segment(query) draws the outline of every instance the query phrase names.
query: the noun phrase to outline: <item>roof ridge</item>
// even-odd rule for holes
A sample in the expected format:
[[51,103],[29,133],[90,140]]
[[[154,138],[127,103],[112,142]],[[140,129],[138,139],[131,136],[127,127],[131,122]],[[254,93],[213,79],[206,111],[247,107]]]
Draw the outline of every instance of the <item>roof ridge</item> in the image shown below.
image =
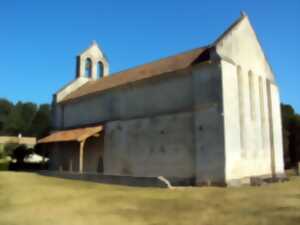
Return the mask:
[[143,63],[127,69],[121,70],[110,75],[111,76],[112,76],[125,72],[132,70],[137,69],[146,65],[154,64],[154,63],[165,60],[175,57],[183,55],[194,52],[194,51],[208,48],[212,45],[206,45],[204,46],[198,47],[188,50],[183,51],[175,54],[174,55],[170,55],[157,59]]
[[242,10],[240,17],[237,19],[216,39],[213,44],[214,46],[218,44],[220,41],[227,37],[227,35],[233,31],[236,27],[240,25],[240,24],[244,19],[248,19],[248,18],[247,14],[243,11]]

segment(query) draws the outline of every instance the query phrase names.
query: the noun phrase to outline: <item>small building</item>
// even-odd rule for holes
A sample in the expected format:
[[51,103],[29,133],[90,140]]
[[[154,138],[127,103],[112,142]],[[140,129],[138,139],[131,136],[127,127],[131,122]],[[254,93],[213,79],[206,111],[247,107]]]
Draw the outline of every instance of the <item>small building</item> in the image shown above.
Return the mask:
[[32,148],[36,145],[37,141],[35,137],[23,137],[20,135],[18,136],[0,136],[0,144],[2,145],[13,144],[20,145],[24,145],[28,147]]
[[9,147],[10,151],[12,151],[18,148],[19,147],[24,146],[27,148],[34,148],[37,142],[37,139],[34,137],[22,137],[21,133],[17,136],[0,136],[0,156],[5,150],[5,154],[7,161],[12,161],[13,163],[17,161],[16,160],[12,160],[11,157],[12,156],[7,156],[6,148],[10,145],[13,145]]
[[246,181],[251,177],[279,177],[284,175],[282,134],[279,90],[272,70],[247,16],[243,14],[239,19],[211,44],[114,74],[109,74],[109,64],[102,50],[94,43],[77,57],[77,70],[76,79],[54,94],[53,103],[54,110],[53,119],[55,131],[49,136],[38,141],[48,149],[51,169],[85,173],[99,173],[111,175],[142,177],[152,177],[163,176],[167,178],[188,179],[193,180],[196,185],[211,184],[229,184]]

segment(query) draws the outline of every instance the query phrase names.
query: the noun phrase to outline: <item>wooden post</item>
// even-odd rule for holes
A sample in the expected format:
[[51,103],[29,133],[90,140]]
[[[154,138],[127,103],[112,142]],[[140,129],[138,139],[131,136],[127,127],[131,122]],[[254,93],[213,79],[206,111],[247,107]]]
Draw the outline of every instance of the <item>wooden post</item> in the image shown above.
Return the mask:
[[84,148],[85,140],[84,140],[80,142],[80,146],[79,159],[79,172],[82,173],[83,171],[83,160]]

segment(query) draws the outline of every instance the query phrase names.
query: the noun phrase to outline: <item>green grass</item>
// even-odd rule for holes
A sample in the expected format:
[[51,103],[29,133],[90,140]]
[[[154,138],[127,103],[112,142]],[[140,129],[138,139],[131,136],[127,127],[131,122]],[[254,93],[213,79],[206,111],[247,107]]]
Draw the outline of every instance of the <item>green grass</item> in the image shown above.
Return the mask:
[[235,225],[253,225],[257,224],[268,225],[300,225],[300,177],[292,177],[291,181],[259,187],[225,188],[208,187],[182,188],[173,190],[154,188],[137,188],[113,185],[108,185],[46,177],[34,174],[26,173],[0,172],[0,225],[7,225],[53,225],[77,225],[82,224],[91,225],[95,224],[114,225],[141,225],[145,224],[158,225],[177,225],[181,224],[196,225],[222,225],[226,224]]

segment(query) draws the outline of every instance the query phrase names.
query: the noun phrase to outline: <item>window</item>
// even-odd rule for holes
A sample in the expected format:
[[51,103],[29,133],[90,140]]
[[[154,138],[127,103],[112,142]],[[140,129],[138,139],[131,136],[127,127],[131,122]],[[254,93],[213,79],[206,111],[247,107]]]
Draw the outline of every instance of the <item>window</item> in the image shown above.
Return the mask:
[[99,61],[97,67],[97,76],[98,78],[102,78],[104,73],[104,68],[103,63]]
[[250,109],[251,118],[254,122],[256,116],[255,99],[255,87],[254,89],[255,82],[255,78],[252,71],[249,71],[248,75],[249,77],[249,93]]
[[92,62],[90,58],[87,58],[85,62],[85,76],[87,77],[91,77],[92,75]]

